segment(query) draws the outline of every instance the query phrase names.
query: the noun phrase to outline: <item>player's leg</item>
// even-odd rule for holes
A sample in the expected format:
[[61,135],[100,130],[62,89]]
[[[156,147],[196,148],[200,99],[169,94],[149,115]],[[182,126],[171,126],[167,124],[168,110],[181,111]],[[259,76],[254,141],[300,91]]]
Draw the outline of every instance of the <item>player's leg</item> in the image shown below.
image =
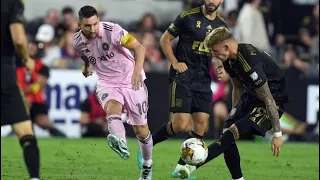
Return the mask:
[[152,134],[154,143],[154,145],[163,141],[167,139],[175,134],[185,130],[189,123],[191,106],[192,98],[191,100],[191,95],[192,95],[191,91],[179,85],[174,81],[172,83],[171,94],[170,111],[174,113],[173,118],[171,122],[166,123],[159,128],[156,132]]
[[142,158],[142,164],[140,178],[139,180],[151,180],[152,174],[152,166],[153,162],[152,159],[153,141],[152,136],[149,130],[148,125],[149,124],[144,124],[146,125],[132,125],[133,128],[139,144]]
[[[192,130],[189,134],[188,138],[195,138],[202,139],[208,126],[208,120],[210,115],[209,114],[213,111],[211,110],[212,104],[212,92],[193,92],[192,95],[192,103],[191,110],[193,122],[193,126]],[[177,165],[175,169],[174,173],[177,174],[175,172],[179,172],[178,175],[179,173],[180,178],[185,178],[186,175],[180,172],[180,170],[186,164],[180,157]],[[191,177],[188,178],[191,179]]]
[[121,115],[123,107],[124,102],[123,97],[118,88],[106,88],[101,86],[97,86],[96,95],[101,105],[105,111],[107,115],[108,126],[108,130],[110,134],[107,137],[108,143],[111,149],[113,149],[121,158],[125,159],[125,160],[129,158],[130,154],[129,150],[127,146],[125,131],[125,129],[123,123],[121,119]]
[[213,143],[208,146],[208,156],[205,162],[197,167],[197,168],[205,164],[218,156],[223,153],[235,143],[238,138],[242,135],[245,135],[249,133],[252,133],[252,128],[250,122],[248,124],[248,117],[246,117],[242,119],[233,124],[222,133],[221,137],[217,142]]
[[[242,178],[242,174],[240,164],[240,157],[236,143],[232,143],[232,145],[224,151],[225,160],[233,179],[238,179]],[[242,109],[244,108],[241,107],[245,105],[241,102],[238,102],[238,103],[231,111],[227,120],[225,121],[223,134],[224,132],[229,128],[236,122],[236,120],[242,119],[243,117],[247,115],[248,110]],[[194,166],[186,165],[181,169],[182,173],[189,175],[187,174],[189,174],[196,169]],[[211,145],[209,145],[209,147],[217,145],[214,143]],[[216,142],[216,143],[220,144],[221,140],[220,138],[220,141]],[[207,161],[211,158],[210,157],[206,159],[208,160]],[[221,135],[221,137],[222,138],[223,135]]]
[[43,129],[47,129],[52,136],[61,137],[66,137],[66,135],[55,127],[54,126],[52,122],[49,118],[48,115],[48,108],[46,104],[42,103],[33,103],[30,110],[30,114],[31,118],[37,125]]
[[153,139],[148,126],[147,122],[148,102],[148,92],[147,88],[144,83],[143,86],[139,90],[135,91],[131,89],[123,88],[122,93],[124,97],[125,107],[128,112],[128,117],[127,122],[132,125],[134,131],[139,143],[142,159],[143,159],[142,164],[141,172],[139,180],[151,180],[152,176],[152,157],[153,143]]
[[29,117],[29,112],[24,96],[22,92],[19,88],[18,84],[16,84],[7,89],[1,87],[1,125],[11,124],[13,130],[19,139],[21,147],[22,147],[24,156],[25,163],[27,167],[29,174],[30,178],[34,180],[39,179],[40,159],[39,151],[36,138],[33,131],[32,127],[32,123]]
[[[224,156],[225,162],[227,166],[232,177],[232,179],[237,180],[242,180],[243,178],[240,161],[240,155],[236,143],[233,143],[230,147],[231,148],[227,149],[224,153]],[[237,106],[235,106],[231,111],[229,115],[229,119],[227,119],[224,125],[223,132],[233,124],[234,124],[235,120],[233,119],[237,118],[240,118],[240,115],[241,117],[243,113],[241,113],[241,107],[237,108]]]
[[28,121],[25,121],[13,124],[12,127],[13,130],[19,139],[20,143],[21,146],[23,150],[24,158],[31,180],[35,180],[39,179],[40,175],[39,173],[40,169],[40,154],[39,149],[37,144],[37,140],[33,133],[32,124],[31,120],[26,120]]

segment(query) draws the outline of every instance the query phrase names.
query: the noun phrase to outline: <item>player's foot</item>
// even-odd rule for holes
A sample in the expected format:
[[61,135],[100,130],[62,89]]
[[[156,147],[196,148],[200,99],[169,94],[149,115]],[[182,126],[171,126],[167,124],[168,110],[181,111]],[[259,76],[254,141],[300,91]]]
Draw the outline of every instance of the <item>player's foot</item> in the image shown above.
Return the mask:
[[136,159],[139,169],[142,169],[143,163],[143,158],[142,153],[140,148],[139,147],[138,152]]
[[125,160],[127,160],[129,158],[130,154],[129,150],[125,141],[114,135],[110,134],[107,137],[108,143],[112,150],[113,149],[118,155],[119,153],[119,156]]
[[152,180],[152,164],[150,167],[144,166],[142,166],[141,173],[139,180]]
[[38,178],[32,178],[29,180],[41,180]]
[[179,170],[175,170],[171,175],[172,178],[177,178],[184,179],[195,180],[196,178],[196,176],[194,176],[190,175],[193,170],[193,167],[189,165],[184,165],[186,166],[182,166]]

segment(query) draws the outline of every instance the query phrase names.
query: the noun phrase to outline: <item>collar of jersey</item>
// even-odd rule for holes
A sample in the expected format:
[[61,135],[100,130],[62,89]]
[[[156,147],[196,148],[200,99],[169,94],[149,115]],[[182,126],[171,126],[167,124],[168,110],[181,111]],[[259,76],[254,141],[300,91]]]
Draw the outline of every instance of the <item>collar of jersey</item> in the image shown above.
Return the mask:
[[[102,31],[103,27],[102,29],[102,24],[100,21],[99,26],[99,32],[97,37],[102,38]],[[82,39],[85,44],[87,41],[90,41],[83,35],[82,30],[80,30],[81,36]]]

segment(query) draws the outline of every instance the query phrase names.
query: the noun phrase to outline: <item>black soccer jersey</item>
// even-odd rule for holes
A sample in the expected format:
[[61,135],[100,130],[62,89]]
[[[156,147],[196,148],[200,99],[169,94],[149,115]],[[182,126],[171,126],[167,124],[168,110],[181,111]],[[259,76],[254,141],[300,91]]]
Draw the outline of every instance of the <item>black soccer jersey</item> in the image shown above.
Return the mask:
[[[15,23],[23,23],[23,17],[24,5],[22,4],[22,0],[1,0],[1,57],[8,56],[13,56],[15,51],[10,32],[9,28],[10,24]],[[12,61],[12,64],[14,64],[14,61]]]
[[285,80],[284,75],[282,71],[278,65],[273,60],[270,55],[263,51],[255,47],[250,44],[239,44],[238,49],[237,60],[228,60],[223,63],[225,69],[228,74],[232,77],[237,77],[238,80],[243,83],[244,87],[244,91],[246,94],[255,95],[255,89],[260,87],[267,81],[272,95],[277,103],[288,103],[288,98],[285,85]]
[[211,62],[212,57],[209,49],[205,48],[203,42],[206,36],[214,29],[222,26],[227,27],[226,22],[218,15],[214,20],[210,20],[204,16],[201,6],[182,13],[176,18],[176,19],[169,27],[167,31],[174,36],[177,37],[179,36],[179,41],[175,51],[175,55],[178,61],[186,63],[188,70],[182,73],[175,71],[171,65],[170,72],[170,79],[174,80],[182,86],[195,91],[211,91],[210,87],[211,81],[209,73]]

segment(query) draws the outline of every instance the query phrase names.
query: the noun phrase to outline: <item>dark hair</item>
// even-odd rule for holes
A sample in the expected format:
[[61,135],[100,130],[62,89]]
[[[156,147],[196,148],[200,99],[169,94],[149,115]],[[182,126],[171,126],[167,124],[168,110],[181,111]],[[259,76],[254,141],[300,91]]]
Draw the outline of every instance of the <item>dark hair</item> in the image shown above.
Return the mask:
[[230,12],[229,10],[228,17],[228,18],[233,20],[237,20],[239,13],[239,11],[237,10],[231,10]]
[[71,7],[67,6],[63,8],[62,11],[62,15],[68,14],[69,13],[73,14],[74,12],[74,11]]
[[84,18],[89,18],[96,15],[97,17],[98,15],[97,11],[94,7],[90,6],[84,6],[78,11],[79,19],[82,20]]
[[142,27],[144,22],[146,18],[150,17],[152,20],[153,25],[152,26],[153,29],[157,29],[157,22],[155,16],[151,13],[145,13],[142,17],[142,18],[139,24],[140,28],[139,26],[140,29]]

